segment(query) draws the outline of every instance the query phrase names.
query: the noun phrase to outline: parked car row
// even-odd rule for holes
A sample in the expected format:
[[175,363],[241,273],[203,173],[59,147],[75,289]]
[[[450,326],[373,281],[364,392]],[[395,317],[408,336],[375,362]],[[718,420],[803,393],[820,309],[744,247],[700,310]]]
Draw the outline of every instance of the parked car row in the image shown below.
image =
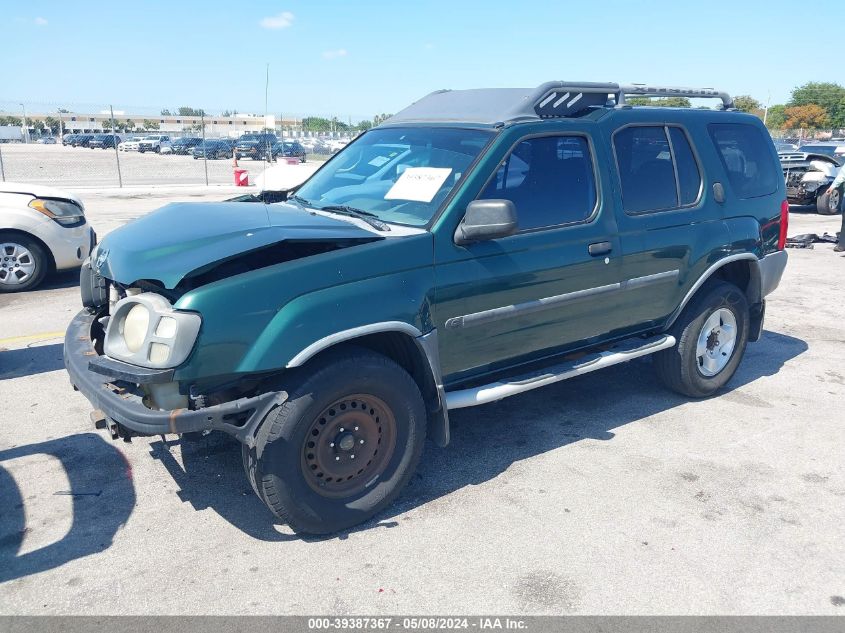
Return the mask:
[[[236,139],[206,139],[210,141],[225,141],[233,146],[239,160],[247,158],[254,160],[270,161],[280,158],[298,157],[304,163],[308,154],[333,155],[348,144],[347,139],[329,139],[315,138],[281,139],[271,132],[261,134],[246,134]],[[128,135],[103,133],[99,134],[67,134],[62,137],[61,142],[65,146],[107,149],[117,147],[118,151],[182,155],[191,155],[195,147],[203,142],[202,138],[195,136],[174,137],[166,134]],[[43,137],[38,143],[53,144],[58,143],[55,137]],[[784,147],[781,149],[796,149],[797,147]]]

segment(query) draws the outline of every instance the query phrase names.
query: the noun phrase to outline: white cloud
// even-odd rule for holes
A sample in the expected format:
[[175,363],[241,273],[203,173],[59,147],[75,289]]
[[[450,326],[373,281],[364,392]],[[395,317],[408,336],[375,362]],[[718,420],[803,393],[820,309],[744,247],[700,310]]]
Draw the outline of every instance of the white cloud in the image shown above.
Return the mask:
[[48,24],[48,21],[44,18],[39,16],[34,19],[34,23],[38,26],[44,26]]
[[322,54],[323,58],[329,60],[347,56],[349,52],[345,49],[339,49],[335,50],[324,51]]
[[291,26],[295,16],[290,12],[286,11],[278,14],[279,15],[265,17],[259,23],[262,28],[271,29],[283,29]]

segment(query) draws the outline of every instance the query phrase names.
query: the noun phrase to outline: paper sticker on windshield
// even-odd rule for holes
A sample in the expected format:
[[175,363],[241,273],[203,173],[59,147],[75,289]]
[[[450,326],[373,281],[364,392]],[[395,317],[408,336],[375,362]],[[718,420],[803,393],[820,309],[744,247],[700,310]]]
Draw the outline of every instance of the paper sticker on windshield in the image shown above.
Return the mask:
[[378,156],[370,160],[368,164],[377,168],[382,166],[388,162],[389,158],[382,156]]
[[433,199],[437,192],[452,172],[452,168],[414,167],[407,167],[385,196],[386,200],[397,199],[429,203]]

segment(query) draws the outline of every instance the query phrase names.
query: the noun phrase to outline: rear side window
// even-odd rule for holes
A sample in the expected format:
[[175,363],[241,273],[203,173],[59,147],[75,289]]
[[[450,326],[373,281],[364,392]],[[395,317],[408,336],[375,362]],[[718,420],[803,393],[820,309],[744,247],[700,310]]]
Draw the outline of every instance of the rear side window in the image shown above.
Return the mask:
[[698,165],[686,134],[681,128],[656,126],[630,126],[615,132],[613,139],[619,173],[624,209],[626,213],[635,214],[673,209],[694,204],[698,200],[701,188],[701,177]]
[[519,229],[528,230],[586,221],[592,214],[597,202],[597,192],[590,149],[587,139],[579,136],[552,136],[527,139],[517,145],[501,165],[481,195],[480,199],[507,199],[512,201],[516,207]]
[[768,141],[757,127],[745,124],[709,124],[709,129],[711,137],[719,152],[722,163],[726,171],[733,190],[738,197],[745,199],[769,195],[777,191],[778,181],[782,176],[774,161],[768,146]]

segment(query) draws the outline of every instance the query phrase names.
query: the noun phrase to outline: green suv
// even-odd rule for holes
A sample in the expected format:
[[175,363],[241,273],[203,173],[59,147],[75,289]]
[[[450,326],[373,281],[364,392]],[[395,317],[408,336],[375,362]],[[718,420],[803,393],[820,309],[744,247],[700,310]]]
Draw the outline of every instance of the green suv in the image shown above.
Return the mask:
[[[759,119],[733,110],[729,95],[714,91],[613,84],[553,82],[531,89],[489,89],[434,92],[357,138],[279,203],[190,203],[169,205],[106,236],[82,271],[83,310],[72,321],[65,340],[65,360],[72,382],[101,412],[99,422],[116,437],[222,431],[241,441],[245,471],[258,497],[297,532],[329,534],[369,519],[395,499],[416,468],[427,436],[440,446],[449,442],[449,410],[487,403],[649,354],[660,379],[675,391],[696,398],[712,395],[733,376],[748,342],[760,339],[767,295],[777,287],[788,258],[784,249],[788,214],[784,182],[773,143]],[[629,96],[678,95],[721,99],[720,110],[630,107]]]

